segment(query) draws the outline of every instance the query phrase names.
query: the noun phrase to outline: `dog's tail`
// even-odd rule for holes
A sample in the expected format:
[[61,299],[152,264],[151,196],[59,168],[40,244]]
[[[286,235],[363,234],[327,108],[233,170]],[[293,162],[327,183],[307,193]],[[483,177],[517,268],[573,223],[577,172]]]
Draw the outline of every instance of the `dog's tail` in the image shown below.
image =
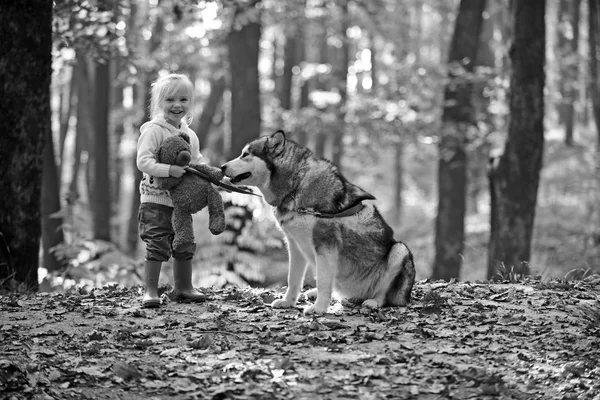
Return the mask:
[[411,293],[415,277],[415,267],[412,253],[405,244],[401,242],[397,242],[392,247],[388,256],[388,266],[392,271],[396,271],[395,275],[388,289],[386,296],[386,304],[393,306],[406,306],[409,302],[411,298]]

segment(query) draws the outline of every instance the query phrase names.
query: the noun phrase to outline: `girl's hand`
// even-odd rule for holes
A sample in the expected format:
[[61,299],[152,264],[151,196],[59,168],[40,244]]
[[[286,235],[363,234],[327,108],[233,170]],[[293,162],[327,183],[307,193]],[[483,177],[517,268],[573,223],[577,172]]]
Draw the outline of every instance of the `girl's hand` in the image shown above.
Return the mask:
[[176,165],[171,165],[169,169],[169,176],[171,176],[177,178],[178,178],[182,177],[185,173],[186,172],[184,168],[180,166]]

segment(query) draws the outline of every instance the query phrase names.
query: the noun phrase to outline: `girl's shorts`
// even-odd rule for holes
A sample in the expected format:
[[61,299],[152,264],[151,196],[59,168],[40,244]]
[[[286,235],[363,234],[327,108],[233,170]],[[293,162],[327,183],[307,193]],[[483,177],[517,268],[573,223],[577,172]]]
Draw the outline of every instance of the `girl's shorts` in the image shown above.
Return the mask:
[[181,260],[191,260],[195,254],[196,246],[193,242],[187,248],[182,251],[176,251],[172,249],[172,245],[174,234],[171,221],[173,209],[172,207],[154,203],[141,203],[138,214],[138,226],[140,237],[146,246],[146,260],[151,261],[168,261],[171,256],[176,259]]

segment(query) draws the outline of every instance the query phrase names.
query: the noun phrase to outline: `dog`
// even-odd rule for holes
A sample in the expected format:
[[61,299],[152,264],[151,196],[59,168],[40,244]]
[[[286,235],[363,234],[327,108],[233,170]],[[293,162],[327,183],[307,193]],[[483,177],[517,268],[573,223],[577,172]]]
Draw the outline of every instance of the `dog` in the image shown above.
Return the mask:
[[240,184],[258,187],[266,202],[272,206],[276,220],[286,239],[289,255],[288,286],[284,298],[276,300],[270,305],[274,308],[291,308],[296,305],[302,288],[306,269],[310,265],[316,268],[316,288],[305,292],[307,298],[312,299],[316,296],[315,303],[304,308],[304,314],[323,314],[327,312],[334,294],[366,307],[375,308],[386,306],[406,306],[410,300],[415,277],[415,269],[412,253],[404,243],[395,240],[392,228],[386,223],[376,207],[362,202],[376,199],[372,195],[346,180],[337,167],[328,160],[314,156],[310,150],[286,138],[285,133],[280,130],[271,135],[261,137],[247,144],[239,157],[223,164],[220,168],[233,184]]

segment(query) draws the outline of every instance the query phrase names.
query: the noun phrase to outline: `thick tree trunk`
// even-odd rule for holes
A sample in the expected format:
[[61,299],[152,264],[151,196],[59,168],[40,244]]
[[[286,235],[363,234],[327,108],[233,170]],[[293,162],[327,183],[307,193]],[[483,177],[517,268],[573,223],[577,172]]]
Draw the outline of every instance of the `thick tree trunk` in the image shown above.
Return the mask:
[[491,235],[488,256],[488,278],[494,278],[503,271],[524,275],[528,274],[538,187],[542,165],[544,142],[543,119],[544,115],[545,49],[545,0],[530,0],[513,2],[514,39],[510,54],[512,65],[510,85],[508,138],[502,156],[494,160],[490,169],[491,211]]
[[260,15],[256,21],[242,18],[246,13],[247,8],[253,8],[261,1],[253,0],[250,5],[245,7],[241,5],[236,6],[235,17],[236,21],[228,35],[227,40],[231,79],[231,147],[227,153],[228,159],[237,157],[246,143],[259,136],[261,127],[261,114],[259,86],[258,58],[259,52],[259,43],[261,35],[261,24]]
[[110,219],[111,215],[110,176],[109,164],[112,157],[110,152],[108,123],[110,103],[110,62],[96,64],[95,86],[94,143],[94,194],[93,198],[94,228],[94,239],[110,241]]
[[348,0],[338,0],[341,11],[340,29],[339,33],[342,39],[342,44],[340,58],[334,71],[335,79],[340,99],[337,110],[337,130],[335,128],[332,146],[332,162],[342,169],[342,160],[344,153],[343,141],[346,129],[346,123],[345,119],[346,115],[347,99],[347,78],[350,59],[350,45],[347,33],[349,26]]
[[41,201],[43,157],[45,142],[51,128],[50,87],[51,77],[52,3],[45,0],[24,0],[17,2],[4,2],[0,14],[0,60],[0,76],[2,91],[0,98],[0,107],[2,114],[0,121],[0,169],[3,174],[0,185],[0,230],[12,254],[12,267],[0,268],[0,285],[7,286],[13,279],[37,290],[41,225]]
[[[445,279],[458,278],[463,257],[464,247],[464,219],[466,207],[466,185],[467,157],[465,149],[466,143],[466,131],[473,123],[473,106],[472,102],[473,84],[463,76],[456,76],[451,67],[448,72],[450,80],[446,86],[442,129],[439,147],[438,176],[439,199],[435,230],[435,257],[432,276],[436,279]],[[449,62],[450,66],[458,64],[468,72],[472,72],[476,59],[483,18],[482,14],[486,6],[486,2],[482,0],[462,0],[460,5],[450,49]]]

